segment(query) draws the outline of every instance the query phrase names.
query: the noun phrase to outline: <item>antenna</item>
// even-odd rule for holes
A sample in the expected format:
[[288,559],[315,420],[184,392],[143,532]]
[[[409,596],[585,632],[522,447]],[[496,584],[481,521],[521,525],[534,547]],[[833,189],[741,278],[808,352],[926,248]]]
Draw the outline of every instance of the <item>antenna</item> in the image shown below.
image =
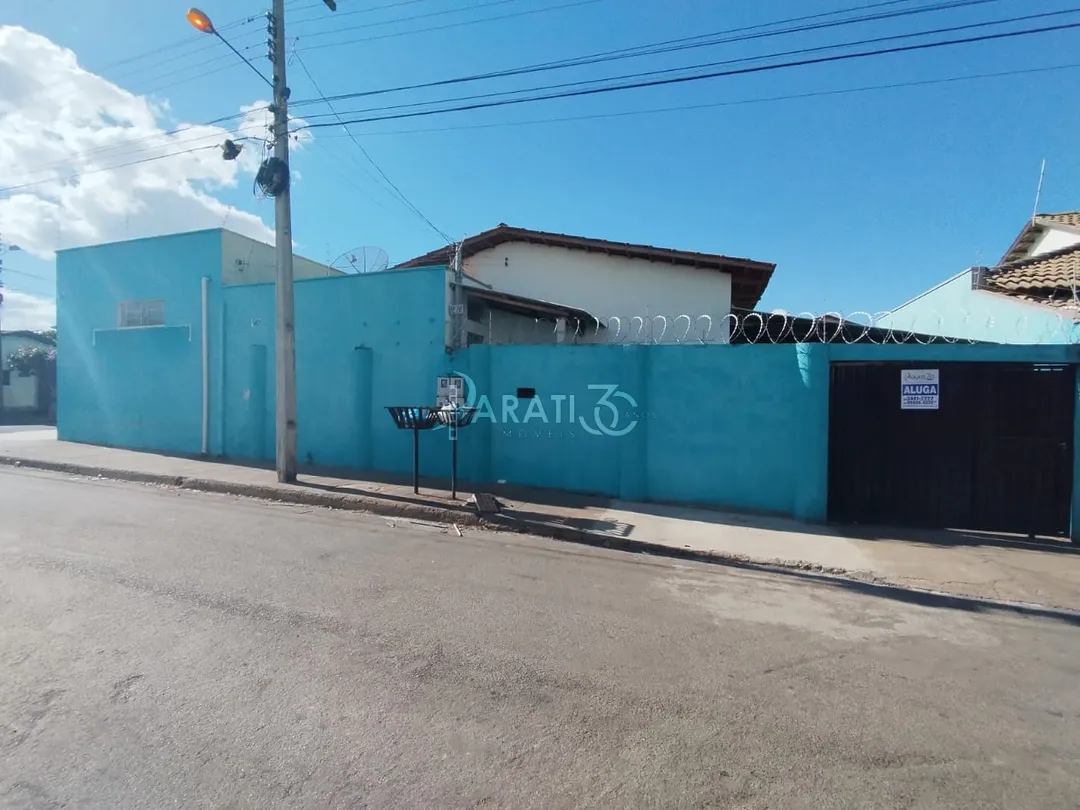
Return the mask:
[[385,250],[372,246],[361,246],[353,249],[342,254],[330,263],[331,268],[342,272],[360,274],[385,271],[390,261]]
[[1034,208],[1032,216],[1032,222],[1034,222],[1038,214],[1046,167],[1045,157],[1042,161],[1036,195]]

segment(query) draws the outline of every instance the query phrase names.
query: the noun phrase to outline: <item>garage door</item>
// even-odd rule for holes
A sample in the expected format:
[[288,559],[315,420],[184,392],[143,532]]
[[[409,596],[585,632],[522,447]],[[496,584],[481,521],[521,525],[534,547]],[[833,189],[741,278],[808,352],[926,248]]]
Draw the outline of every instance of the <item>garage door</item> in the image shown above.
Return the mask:
[[958,363],[943,364],[843,363],[831,367],[829,459],[829,518],[836,522],[940,528],[957,528],[1037,535],[1067,535],[1069,531],[1073,465],[1074,367],[1024,364]]

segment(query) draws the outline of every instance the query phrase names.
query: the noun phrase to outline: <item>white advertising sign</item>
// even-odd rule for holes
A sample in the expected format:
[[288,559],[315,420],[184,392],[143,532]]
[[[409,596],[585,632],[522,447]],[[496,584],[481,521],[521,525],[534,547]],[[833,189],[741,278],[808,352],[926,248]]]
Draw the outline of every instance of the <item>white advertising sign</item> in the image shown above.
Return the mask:
[[901,410],[938,410],[940,398],[940,369],[926,369],[910,370],[906,369],[901,371]]
[[442,376],[438,378],[436,403],[438,407],[443,407],[447,405],[460,406],[464,405],[465,398],[464,383],[464,378],[459,376]]

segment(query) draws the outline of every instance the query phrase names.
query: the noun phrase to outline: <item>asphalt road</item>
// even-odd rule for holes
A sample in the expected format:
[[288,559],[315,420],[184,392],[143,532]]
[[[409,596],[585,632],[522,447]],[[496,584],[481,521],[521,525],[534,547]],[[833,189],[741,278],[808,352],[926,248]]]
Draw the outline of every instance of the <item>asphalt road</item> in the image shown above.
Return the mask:
[[791,575],[766,575],[583,548],[527,537],[447,530],[365,516],[18,470],[0,470],[0,808],[807,808],[1039,808],[1076,808],[1080,802],[1080,627],[1065,621],[910,603]]

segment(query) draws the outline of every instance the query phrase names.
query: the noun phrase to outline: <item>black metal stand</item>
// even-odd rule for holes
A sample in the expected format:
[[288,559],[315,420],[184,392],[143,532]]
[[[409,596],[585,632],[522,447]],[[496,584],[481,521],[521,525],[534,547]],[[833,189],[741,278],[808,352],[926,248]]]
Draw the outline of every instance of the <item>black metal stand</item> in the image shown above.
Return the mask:
[[452,460],[451,481],[452,499],[456,499],[457,476],[458,462],[458,444],[457,429],[454,425],[450,427],[450,440],[452,443]]
[[432,429],[439,422],[436,409],[426,406],[388,406],[387,409],[399,429],[410,429],[413,434],[413,481],[414,493],[419,494],[419,431]]
[[458,430],[471,424],[476,414],[476,408],[471,408],[458,407],[441,409],[436,412],[436,417],[440,423],[448,427],[450,441],[452,446],[451,485],[451,491],[452,499],[456,499],[457,493],[458,445]]
[[413,467],[412,465],[414,494],[418,494],[419,490],[419,428],[414,426],[413,431]]

